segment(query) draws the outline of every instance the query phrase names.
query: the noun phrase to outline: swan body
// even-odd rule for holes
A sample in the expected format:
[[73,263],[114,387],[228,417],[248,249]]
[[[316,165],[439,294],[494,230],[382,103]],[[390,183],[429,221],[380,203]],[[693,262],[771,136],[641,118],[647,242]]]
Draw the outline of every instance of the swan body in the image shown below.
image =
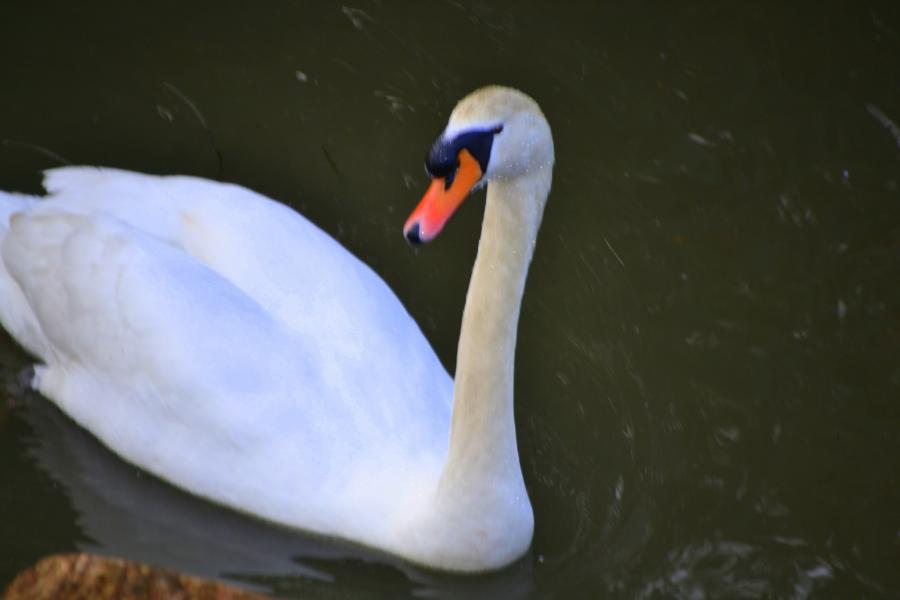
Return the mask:
[[[158,177],[110,169],[69,167],[46,172],[44,198],[0,192],[0,321],[11,335],[40,360],[32,385],[124,459],[196,495],[282,525],[362,543],[430,567],[469,572],[500,568],[528,550],[534,521],[518,460],[512,402],[512,381],[516,323],[527,270],[550,183],[553,155],[551,133],[535,102],[510,88],[490,87],[476,91],[458,104],[431,154],[462,144],[481,159],[470,186],[488,182],[484,227],[463,318],[455,383],[446,372],[417,325],[387,285],[370,269],[297,212],[239,186],[186,177]],[[435,175],[435,182],[463,181],[465,162]],[[436,233],[423,216],[407,227],[407,237]],[[456,183],[433,187],[460,195]]]

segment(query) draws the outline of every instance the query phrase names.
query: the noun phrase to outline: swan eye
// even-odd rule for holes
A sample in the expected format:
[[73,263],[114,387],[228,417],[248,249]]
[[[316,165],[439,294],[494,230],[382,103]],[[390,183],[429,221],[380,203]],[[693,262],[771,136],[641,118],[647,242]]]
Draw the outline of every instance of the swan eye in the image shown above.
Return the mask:
[[447,186],[451,183],[459,164],[458,155],[464,149],[468,150],[478,162],[482,172],[487,172],[494,136],[503,130],[503,124],[486,129],[479,129],[463,131],[451,138],[440,136],[434,143],[426,156],[425,162],[426,170],[431,177],[435,178],[442,177],[447,178]]

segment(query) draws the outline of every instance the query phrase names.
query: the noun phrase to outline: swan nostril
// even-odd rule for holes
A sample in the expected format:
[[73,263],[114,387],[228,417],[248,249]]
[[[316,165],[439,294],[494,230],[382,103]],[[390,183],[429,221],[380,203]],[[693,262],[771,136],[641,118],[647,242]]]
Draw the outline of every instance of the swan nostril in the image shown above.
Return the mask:
[[405,236],[408,242],[413,245],[421,245],[423,241],[420,236],[420,229],[419,224],[420,223],[416,222],[405,232]]

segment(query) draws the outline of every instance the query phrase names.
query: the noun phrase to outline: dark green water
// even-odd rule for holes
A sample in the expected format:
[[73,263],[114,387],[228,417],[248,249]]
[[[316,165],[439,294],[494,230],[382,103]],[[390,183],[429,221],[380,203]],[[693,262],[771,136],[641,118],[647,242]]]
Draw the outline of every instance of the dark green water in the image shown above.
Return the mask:
[[471,199],[437,242],[416,253],[405,244],[399,228],[427,185],[421,159],[458,98],[484,83],[514,84],[539,100],[554,130],[558,167],[524,302],[517,359],[517,418],[520,453],[537,520],[532,552],[519,563],[491,577],[455,578],[421,571],[389,558],[273,529],[193,499],[121,463],[39,398],[22,393],[17,381],[30,360],[4,335],[0,347],[0,587],[43,554],[80,549],[117,554],[205,575],[252,583],[281,595],[336,598],[418,595],[662,598],[878,598],[900,594],[900,2],[808,3],[695,2],[490,3],[358,1],[350,6],[320,2],[2,2],[0,6],[0,188],[37,192],[40,170],[62,163],[107,165],[155,173],[185,173],[239,182],[295,207],[375,268],[402,298],[451,370],[465,290],[477,242],[482,196]]

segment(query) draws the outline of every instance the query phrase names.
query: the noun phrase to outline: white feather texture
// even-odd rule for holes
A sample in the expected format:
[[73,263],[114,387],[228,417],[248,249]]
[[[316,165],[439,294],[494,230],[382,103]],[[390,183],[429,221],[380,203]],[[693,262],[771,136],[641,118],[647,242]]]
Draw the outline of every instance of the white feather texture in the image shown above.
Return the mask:
[[[486,329],[483,319],[512,323],[495,343],[503,354],[483,388],[500,390],[468,411],[473,435],[451,442],[451,423],[466,416],[452,413],[454,404],[466,404],[420,330],[394,294],[374,272],[295,211],[239,186],[186,177],[158,177],[110,169],[70,167],[46,172],[44,199],[0,192],[2,263],[0,270],[0,320],[17,341],[39,358],[34,387],[125,459],[197,495],[283,525],[360,542],[433,567],[469,572],[499,567],[521,555],[530,543],[533,520],[518,461],[512,417],[512,358],[519,301],[549,181],[523,193],[521,183],[489,185],[487,214],[504,208],[512,194],[535,198],[517,203],[534,206],[518,243],[524,258],[510,267],[508,298],[469,298],[467,303],[494,304],[467,327]],[[478,119],[503,119],[506,111],[521,111],[521,94],[502,87],[478,91],[496,96]],[[451,443],[466,449],[453,453]]]

